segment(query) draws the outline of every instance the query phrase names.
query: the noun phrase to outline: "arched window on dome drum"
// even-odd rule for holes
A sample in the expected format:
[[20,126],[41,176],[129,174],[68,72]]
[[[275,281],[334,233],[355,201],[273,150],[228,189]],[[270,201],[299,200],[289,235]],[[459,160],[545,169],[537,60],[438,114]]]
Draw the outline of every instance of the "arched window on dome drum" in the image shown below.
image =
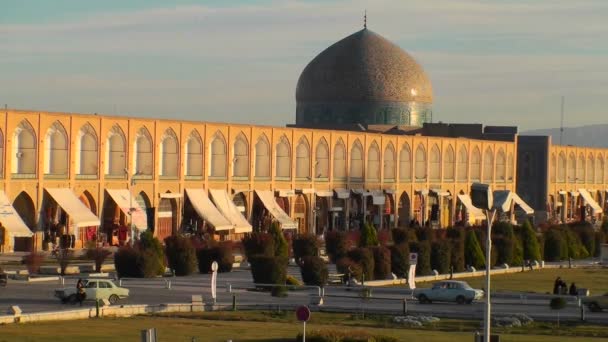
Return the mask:
[[458,182],[466,182],[468,178],[468,152],[465,146],[461,146],[459,150],[457,164],[457,173],[456,175]]
[[223,135],[218,131],[213,137],[210,144],[210,159],[209,176],[218,179],[225,179],[227,176],[227,154],[226,143]]
[[186,145],[185,158],[186,163],[185,167],[186,171],[186,176],[193,177],[203,177],[203,143],[201,138],[197,131],[193,130],[188,137]]
[[566,180],[566,157],[563,151],[559,154],[557,170],[558,168],[557,175],[557,181],[560,182],[565,182]]
[[36,173],[37,157],[37,140],[35,132],[29,121],[23,120],[17,127],[14,133],[13,140],[13,152],[12,173],[18,175],[24,174],[28,175],[32,175]]
[[98,140],[97,135],[93,127],[87,123],[79,131],[79,136],[77,150],[79,153],[79,161],[77,164],[77,175],[97,176],[99,168]]
[[327,180],[329,177],[329,149],[326,140],[322,138],[318,143],[315,152],[315,178],[321,180]]
[[249,178],[249,147],[247,139],[241,132],[236,138],[234,143],[233,150],[233,177],[240,178]]
[[400,181],[411,181],[412,170],[411,155],[411,150],[408,144],[406,142],[402,147],[400,152],[399,161],[399,177]]
[[475,147],[471,156],[471,164],[470,173],[471,181],[474,182],[479,182],[481,179],[481,153],[478,147]]
[[515,165],[513,155],[510,151],[507,156],[507,180],[509,181],[513,181],[514,177],[514,171]]
[[366,174],[368,180],[373,181],[380,181],[380,155],[378,145],[374,141],[370,147],[368,151],[367,171]]
[[484,160],[483,181],[486,183],[491,183],[493,180],[494,174],[494,156],[492,151],[490,147],[488,147],[485,152],[484,156]]
[[114,125],[111,129],[108,135],[106,145],[106,176],[113,177],[118,177],[122,178],[125,177],[126,159],[126,138],[120,126]]
[[595,183],[598,184],[602,184],[603,182],[604,159],[602,155],[598,155],[595,167]]
[[296,148],[296,178],[303,179],[310,179],[310,150],[308,142],[306,138],[302,137],[299,142]]
[[576,158],[573,152],[572,151],[569,155],[567,168],[568,168],[567,178],[569,183],[574,183],[576,179]]
[[178,178],[179,172],[179,145],[177,137],[175,133],[172,129],[167,129],[164,134],[161,141],[160,148],[160,167],[160,175],[166,178],[174,179]]
[[504,182],[506,177],[506,165],[505,154],[501,147],[496,157],[496,181],[500,182]]
[[148,176],[153,174],[153,144],[152,139],[148,131],[145,127],[141,127],[136,135],[135,146],[135,170],[138,175],[143,175]]
[[45,140],[45,174],[60,176],[68,176],[68,171],[69,160],[68,157],[68,136],[66,130],[60,122],[56,121],[51,126],[47,132]]
[[393,145],[389,144],[386,148],[384,154],[384,180],[388,182],[393,182],[395,179],[395,151]]
[[333,180],[346,180],[346,150],[343,141],[339,139],[334,149],[333,160]]
[[427,176],[427,162],[426,153],[424,148],[422,144],[419,144],[416,150],[415,159],[415,175],[416,181],[422,181],[426,180]]
[[350,155],[351,155],[350,164],[350,171],[349,176],[352,181],[361,181],[363,178],[363,150],[361,144],[357,139],[353,145]]
[[286,137],[282,137],[276,147],[276,165],[275,176],[279,179],[289,179],[291,176],[291,156],[290,158],[291,151],[289,142]]
[[583,183],[585,179],[585,168],[586,170],[585,156],[581,153],[579,156],[577,164],[576,181],[580,183]]
[[255,177],[259,179],[267,179],[271,177],[270,172],[271,168],[270,161],[270,146],[267,139],[265,135],[262,135],[258,140],[255,146],[255,151],[256,155],[255,160]]
[[454,150],[450,144],[444,154],[443,173],[443,177],[445,181],[449,181],[450,182],[454,181],[455,163],[455,155]]
[[595,169],[595,163],[594,156],[591,154],[588,156],[586,168],[587,166],[586,173],[586,183],[590,184],[594,182],[595,174],[594,175]]
[[551,156],[550,163],[550,171],[549,169],[550,175],[550,182],[556,182],[557,180],[557,158],[555,153],[554,152]]
[[437,145],[433,145],[430,152],[430,160],[429,167],[430,181],[440,181],[441,177],[441,153],[438,146]]

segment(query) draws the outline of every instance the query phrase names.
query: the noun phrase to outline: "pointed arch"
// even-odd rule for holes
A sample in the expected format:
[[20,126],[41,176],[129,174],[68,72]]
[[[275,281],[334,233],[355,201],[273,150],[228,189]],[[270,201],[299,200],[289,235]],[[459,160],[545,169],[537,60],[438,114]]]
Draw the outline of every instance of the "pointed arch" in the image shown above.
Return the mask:
[[441,178],[441,153],[439,148],[437,144],[434,144],[430,151],[429,162],[429,175],[430,181],[439,181]]
[[454,181],[455,177],[454,178],[455,168],[455,153],[453,147],[449,144],[444,154],[443,169],[443,179],[447,181]]
[[248,178],[249,176],[249,145],[248,140],[245,135],[241,131],[237,136],[234,142],[233,149],[233,177]]
[[402,146],[399,157],[399,177],[400,181],[411,181],[412,177],[412,172],[411,151],[410,147],[408,143],[404,143]]
[[586,172],[586,183],[590,184],[594,182],[595,174],[595,160],[594,156],[591,152],[587,157]]
[[300,138],[300,139],[296,148],[296,178],[305,179],[310,179],[310,146],[307,138],[304,136]]
[[69,141],[67,132],[64,127],[59,121],[55,121],[47,131],[44,141],[45,146],[44,163],[44,171],[46,175],[64,176],[68,176],[68,167],[69,163],[68,152],[68,147]]
[[506,179],[506,159],[504,151],[501,147],[496,156],[496,181],[500,182],[504,182]]
[[203,141],[200,135],[196,129],[193,129],[188,136],[186,141],[185,148],[185,175],[192,177],[203,177],[203,167],[204,163],[203,159]]
[[386,147],[384,153],[384,167],[383,172],[384,176],[383,177],[385,181],[391,182],[395,180],[395,169],[396,165],[395,160],[395,150],[393,144],[389,143]]
[[415,177],[417,181],[426,180],[427,176],[427,160],[425,148],[422,144],[419,144],[416,150],[415,157]]
[[266,179],[271,177],[270,145],[268,139],[264,133],[258,139],[255,146],[255,177],[261,179]]
[[99,153],[98,149],[99,143],[97,134],[90,123],[84,124],[79,131],[76,149],[77,153],[76,172],[77,175],[98,176],[99,164]]
[[179,154],[180,156],[178,139],[175,132],[172,128],[168,128],[161,138],[159,159],[160,169],[160,175],[166,178],[175,179],[173,178],[178,178],[179,172]]
[[584,182],[585,178],[585,174],[586,164],[585,157],[583,153],[580,153],[578,159],[577,164],[576,177],[576,181],[579,182]]
[[513,181],[514,179],[514,173],[515,163],[513,155],[510,151],[507,155],[507,180],[509,181]]
[[363,148],[359,140],[360,139],[356,139],[351,149],[350,156],[350,171],[349,176],[351,180],[357,180],[359,181],[363,179]]
[[31,175],[36,174],[37,158],[37,139],[36,134],[32,126],[27,120],[23,120],[17,126],[13,134],[12,173],[20,175],[23,174]]
[[378,145],[374,140],[369,148],[367,156],[367,170],[366,175],[368,180],[373,181],[380,181],[380,154]]
[[343,141],[340,137],[336,143],[334,148],[333,161],[333,180],[346,180],[346,149]]
[[1,129],[0,130],[0,178],[4,178],[5,152],[4,135]]
[[456,177],[459,182],[466,182],[468,178],[468,152],[466,146],[462,145],[463,146],[460,146],[458,154],[457,167]]
[[603,155],[599,154],[598,154],[595,166],[595,177],[594,182],[597,184],[602,184],[603,182],[604,159]]
[[279,141],[276,147],[276,177],[286,179],[291,178],[291,146],[289,141],[286,136],[282,136]]
[[476,146],[473,150],[471,157],[471,164],[470,171],[471,181],[477,182],[481,181],[481,152],[478,146]]
[[218,130],[212,137],[210,143],[209,176],[218,179],[225,179],[227,176],[227,154],[226,141],[223,134]]
[[329,175],[329,148],[327,142],[324,138],[321,138],[317,144],[315,152],[315,178],[320,179],[328,179]]
[[566,156],[564,152],[562,150],[559,155],[557,169],[557,181],[560,182],[565,182],[566,180]]
[[552,153],[550,158],[549,165],[549,176],[550,182],[557,182],[557,157],[556,153]]
[[486,183],[490,183],[493,181],[494,177],[494,154],[491,148],[487,146],[484,156],[483,180]]
[[111,128],[107,137],[106,146],[106,155],[105,157],[106,161],[105,175],[112,177],[125,177],[126,159],[126,138],[124,133],[118,124],[114,124]]
[[135,174],[143,176],[151,176],[153,173],[153,150],[154,144],[151,136],[147,128],[142,126],[136,133],[135,138],[134,158]]

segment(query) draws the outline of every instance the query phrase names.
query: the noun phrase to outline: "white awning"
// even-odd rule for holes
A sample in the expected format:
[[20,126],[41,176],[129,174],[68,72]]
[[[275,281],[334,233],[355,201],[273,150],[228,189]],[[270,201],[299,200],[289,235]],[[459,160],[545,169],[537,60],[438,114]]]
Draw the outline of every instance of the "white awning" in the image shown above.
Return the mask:
[[352,192],[355,194],[360,195],[364,197],[371,196],[372,194],[371,192],[367,191],[364,189],[352,189]]
[[182,198],[182,194],[180,193],[161,193],[160,196],[160,198],[166,198],[171,199]]
[[440,197],[445,197],[450,195],[451,194],[447,191],[446,191],[439,189],[431,189],[430,191]]
[[419,194],[424,196],[428,195],[429,191],[430,190],[426,190],[427,189],[423,190],[417,190],[416,189],[415,194]]
[[374,206],[375,205],[384,205],[386,200],[385,201],[385,196],[383,191],[381,190],[375,190],[377,191],[372,191],[371,194]]
[[[131,221],[133,226],[135,226],[138,230],[143,231],[147,230],[147,214],[144,209],[143,210],[137,201],[131,197],[131,192],[127,189],[106,189],[106,191],[125,215],[131,216]],[[129,210],[132,208],[134,210]]]
[[273,192],[266,190],[254,190],[262,202],[265,207],[269,212],[281,225],[282,229],[297,229],[297,223],[288,216],[283,210],[276,202]]
[[212,200],[216,205],[218,210],[224,217],[228,219],[235,229],[235,233],[247,233],[252,231],[252,226],[246,219],[238,208],[230,198],[228,194],[225,190],[221,189],[210,189],[209,192],[211,196]]
[[337,188],[339,189],[334,189],[335,195],[336,193],[337,198],[342,199],[346,199],[350,197],[350,190],[341,188]]
[[566,191],[560,190],[558,193],[561,195],[565,195],[568,193]]
[[4,192],[5,191],[0,191],[0,223],[6,228],[6,232],[10,234],[14,237],[31,237],[33,234],[15,210],[10,201]]
[[320,190],[316,191],[316,196],[321,197],[332,197],[333,195],[333,191],[329,190]]
[[186,193],[193,207],[200,217],[207,221],[214,227],[216,231],[229,230],[233,228],[233,226],[218,210],[211,201],[203,189],[186,189]]
[[278,196],[281,197],[292,197],[296,195],[295,190],[289,189],[282,189],[284,190],[278,189],[280,190],[275,190],[278,192]]
[[459,193],[458,198],[463,204],[467,209],[469,217],[480,220],[486,219],[486,217],[482,210],[473,206],[472,201],[469,195],[465,194],[460,194]]
[[583,198],[586,204],[590,206],[595,214],[599,214],[603,212],[603,211],[600,205],[595,201],[590,193],[585,189],[579,189],[579,192]]
[[57,203],[64,211],[68,213],[70,219],[76,227],[100,226],[100,219],[94,214],[78,199],[71,189],[67,188],[44,188],[47,192]]
[[311,188],[305,188],[303,189],[297,189],[297,191],[301,192],[303,194],[311,194],[315,193],[315,189]]
[[534,209],[529,206],[517,193],[513,192],[512,193],[512,197],[515,204],[519,206],[527,215],[531,215],[534,214]]
[[577,197],[579,196],[579,192],[575,191],[570,191],[570,193],[573,197]]

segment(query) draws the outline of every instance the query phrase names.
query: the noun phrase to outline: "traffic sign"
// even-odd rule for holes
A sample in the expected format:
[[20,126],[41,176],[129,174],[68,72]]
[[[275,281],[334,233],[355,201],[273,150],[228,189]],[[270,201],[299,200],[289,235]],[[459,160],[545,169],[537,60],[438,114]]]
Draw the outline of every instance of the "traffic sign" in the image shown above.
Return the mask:
[[296,312],[296,316],[299,321],[304,322],[308,321],[310,318],[311,313],[308,307],[304,305],[297,307]]

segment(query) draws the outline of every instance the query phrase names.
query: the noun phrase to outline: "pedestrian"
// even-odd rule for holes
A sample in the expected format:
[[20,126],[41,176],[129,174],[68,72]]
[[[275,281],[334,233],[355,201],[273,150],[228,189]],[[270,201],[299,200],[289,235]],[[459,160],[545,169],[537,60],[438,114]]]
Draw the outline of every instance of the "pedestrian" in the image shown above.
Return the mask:
[[554,283],[553,292],[554,295],[560,294],[561,282],[561,277],[557,277]]
[[77,299],[80,305],[81,306],[86,297],[86,294],[83,281],[79,277],[77,284],[76,283],[77,292],[76,297],[77,295]]
[[560,281],[559,290],[559,294],[564,295],[566,295],[568,292],[568,288],[567,283],[563,280]]
[[573,281],[569,289],[569,295],[575,296],[579,295],[578,294],[577,288],[574,282]]

